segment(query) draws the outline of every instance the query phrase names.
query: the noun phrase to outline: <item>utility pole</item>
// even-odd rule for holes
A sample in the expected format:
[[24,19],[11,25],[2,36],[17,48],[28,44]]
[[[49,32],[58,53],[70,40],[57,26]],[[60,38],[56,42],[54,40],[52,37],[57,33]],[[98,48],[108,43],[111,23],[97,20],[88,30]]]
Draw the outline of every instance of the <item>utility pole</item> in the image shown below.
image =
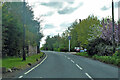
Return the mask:
[[26,59],[25,48],[25,25],[24,27],[25,23],[25,0],[23,2],[23,61],[27,60]]
[[115,35],[114,31],[115,33],[114,28],[114,4],[113,0],[112,1],[112,20],[113,32],[113,53],[115,53],[115,36],[114,33]]

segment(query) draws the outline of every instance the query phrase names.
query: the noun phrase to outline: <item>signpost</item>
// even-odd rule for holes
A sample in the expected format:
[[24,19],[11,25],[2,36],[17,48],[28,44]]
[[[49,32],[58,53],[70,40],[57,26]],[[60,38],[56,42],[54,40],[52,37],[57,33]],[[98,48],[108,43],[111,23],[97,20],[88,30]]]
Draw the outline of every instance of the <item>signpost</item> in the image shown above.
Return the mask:
[[70,44],[71,36],[68,36],[69,44],[69,53],[70,51]]

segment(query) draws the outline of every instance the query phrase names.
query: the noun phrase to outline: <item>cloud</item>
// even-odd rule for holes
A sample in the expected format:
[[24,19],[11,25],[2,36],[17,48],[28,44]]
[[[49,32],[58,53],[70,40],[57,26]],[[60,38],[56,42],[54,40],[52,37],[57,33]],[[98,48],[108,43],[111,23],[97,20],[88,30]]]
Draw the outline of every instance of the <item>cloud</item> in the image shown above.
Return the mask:
[[55,13],[51,11],[50,12],[46,12],[48,13],[42,16],[51,16]]
[[56,27],[52,24],[47,24],[43,27],[46,29],[50,29]]
[[[111,6],[113,5],[109,5],[109,7],[105,6],[102,7],[101,10],[104,11],[108,10],[113,7]],[[118,3],[119,2],[114,2],[114,8],[116,8],[120,7],[120,2]]]
[[74,12],[76,10],[83,5],[82,1],[77,7],[72,7],[68,6],[61,10],[58,10],[58,13],[61,14],[70,14]]
[[49,3],[41,2],[43,3],[39,3],[42,5],[53,8],[59,8],[57,9],[62,8],[63,4],[63,2],[47,2]]
[[101,8],[102,11],[109,10],[111,7],[112,6],[108,7],[104,6]]
[[59,25],[62,27],[66,27],[65,28],[70,26],[72,23],[64,22],[63,23]]

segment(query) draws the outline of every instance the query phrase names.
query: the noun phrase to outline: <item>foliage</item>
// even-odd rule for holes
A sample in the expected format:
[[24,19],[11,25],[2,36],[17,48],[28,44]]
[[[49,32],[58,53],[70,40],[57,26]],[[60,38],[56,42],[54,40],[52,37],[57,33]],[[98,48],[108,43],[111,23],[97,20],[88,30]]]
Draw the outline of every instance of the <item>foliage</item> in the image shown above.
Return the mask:
[[120,66],[120,58],[119,58],[115,56],[101,56],[96,55],[92,56],[92,58],[97,60],[111,64],[113,64],[119,66]]
[[79,52],[81,53],[76,53],[76,55],[88,57],[89,55],[88,56],[87,52]]
[[109,46],[113,44],[109,41],[105,41],[105,40],[101,38],[97,38],[92,40],[91,40],[88,45],[87,47],[87,51],[89,55],[93,56],[94,54],[103,55],[103,56],[106,55],[112,55],[112,46]]
[[[72,38],[71,39],[71,51],[74,51],[74,47],[78,47],[81,46],[85,48],[86,48],[86,44],[87,45],[89,40],[87,39],[91,37],[89,34],[92,34],[90,35],[95,34],[90,32],[92,29],[89,27],[95,25],[98,25],[93,27],[101,26],[100,21],[96,18],[98,17],[91,16],[87,16],[89,17],[79,22],[78,23],[76,19],[70,27],[68,27],[68,29],[63,32],[61,36],[57,35],[58,36],[49,37],[51,36],[47,37],[46,42],[47,43],[43,46],[45,50],[57,50],[53,48],[58,48],[56,49],[60,48],[60,51],[68,51],[69,46],[67,45],[69,44],[68,39],[69,34]],[[98,36],[93,36],[96,37]],[[100,32],[99,34],[101,34]]]
[[[105,19],[102,20],[102,22],[101,20],[103,28],[102,29],[102,35],[100,37],[105,40],[112,41],[113,39],[113,31],[112,20],[108,18]],[[119,27],[115,21],[114,23],[114,32],[115,30],[114,34],[114,38],[116,43],[119,43],[120,41],[119,42],[120,38],[119,40],[120,36],[119,38],[120,32],[120,28],[119,30],[120,26]]]
[[[25,20],[24,28],[25,26],[25,46],[32,45],[37,46],[35,45],[39,45],[39,43],[40,39],[44,36],[40,33],[39,34],[40,26],[40,22],[36,20],[34,20],[34,17],[32,9],[26,2],[25,4],[25,8],[23,9],[23,3],[21,2],[4,2],[2,8],[2,33],[3,37],[2,40],[3,42],[2,47],[3,51],[2,49],[2,55],[5,56],[13,56],[17,55],[15,56],[22,54],[19,52],[21,52],[23,44],[23,33],[24,35],[23,28],[23,24]],[[24,9],[25,10],[25,14],[24,15],[23,11]]]

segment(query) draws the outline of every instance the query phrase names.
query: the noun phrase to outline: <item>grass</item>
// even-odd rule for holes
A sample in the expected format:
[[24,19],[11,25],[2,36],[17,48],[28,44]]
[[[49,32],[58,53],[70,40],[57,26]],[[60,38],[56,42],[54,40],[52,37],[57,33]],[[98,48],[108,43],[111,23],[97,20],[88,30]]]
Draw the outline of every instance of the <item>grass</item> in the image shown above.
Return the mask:
[[[97,56],[99,55],[90,56],[86,53],[88,52],[83,52],[81,53],[76,53],[76,55],[88,57],[93,59],[98,60],[102,62],[109,63],[107,64],[112,64],[118,66],[120,66],[120,57],[118,56],[112,55],[114,56]],[[116,54],[116,53],[115,52],[115,54]]]
[[101,56],[95,55],[93,56],[92,57],[92,58],[100,61],[103,62],[116,65],[116,66],[120,66],[120,58],[117,56]]
[[28,62],[29,63],[33,64],[36,63],[36,59],[40,59],[40,55],[41,56],[44,54],[42,53],[38,54],[35,54],[31,56],[27,57],[26,56],[26,61],[22,61],[22,58],[14,57],[9,57],[2,59],[2,67],[10,68],[15,67],[21,69],[27,66]]
[[88,56],[87,52],[80,52],[82,53],[77,53],[76,55],[88,57]]

